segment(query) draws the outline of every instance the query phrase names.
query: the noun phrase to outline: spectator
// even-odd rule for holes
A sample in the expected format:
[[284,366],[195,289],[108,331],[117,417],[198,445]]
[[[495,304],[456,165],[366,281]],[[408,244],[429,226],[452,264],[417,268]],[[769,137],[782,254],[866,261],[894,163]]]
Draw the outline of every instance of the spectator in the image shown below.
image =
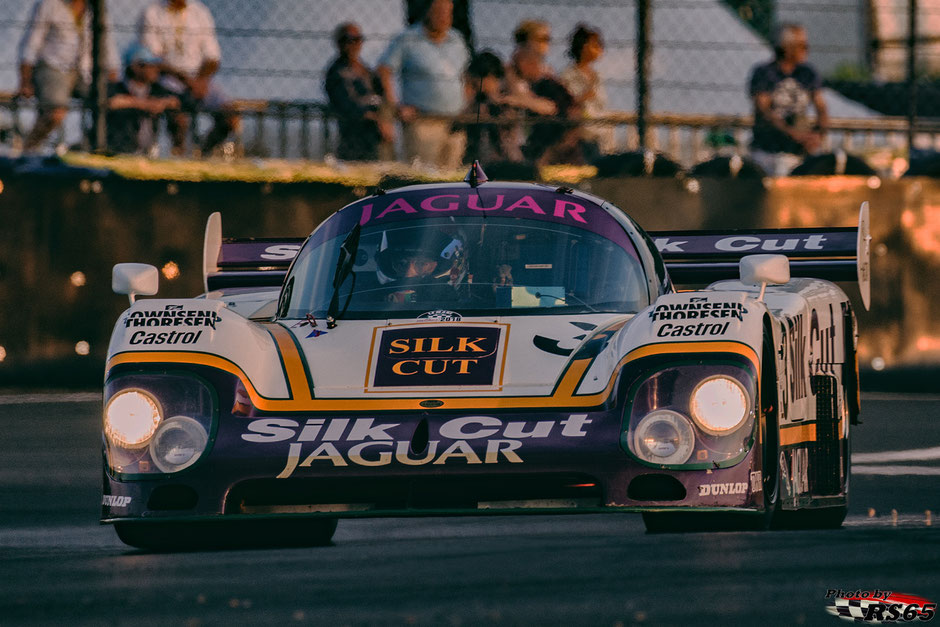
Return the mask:
[[543,67],[540,70],[542,74],[551,74],[551,70],[548,66],[546,61],[551,41],[551,29],[549,23],[539,20],[524,20],[517,27],[513,34],[514,41],[516,45],[516,53],[526,51],[531,53]]
[[539,115],[556,115],[557,109],[549,101],[536,97],[532,92],[532,85],[540,79],[552,76],[552,71],[546,60],[551,38],[549,25],[543,21],[527,20],[520,23],[514,33],[514,39],[516,46],[506,69],[506,97],[514,107]]
[[573,98],[561,82],[550,76],[544,76],[533,84],[532,90],[535,97],[551,102],[557,111],[555,119],[536,121],[522,150],[527,159],[539,165],[554,163],[567,163],[580,164],[585,161],[580,145],[580,128],[571,122],[577,118],[578,109]]
[[486,164],[506,160],[503,147],[506,128],[498,123],[504,111],[502,90],[505,73],[503,62],[494,52],[488,50],[475,55],[469,66],[467,73],[467,88],[469,95],[468,114],[490,117],[490,121],[466,124],[468,158],[479,160]]
[[[451,28],[453,20],[453,0],[433,0],[423,23],[410,27],[392,41],[380,60],[378,71],[387,99],[398,107],[403,126],[406,159],[452,169],[462,162],[466,140],[465,133],[453,129],[451,121],[438,119],[421,119],[419,115],[453,116],[462,112],[466,106],[463,79],[469,58],[466,46],[458,32]],[[400,76],[401,90],[399,95],[392,85],[393,74]]]
[[[39,116],[24,144],[24,150],[33,151],[64,121],[72,97],[86,98],[91,81],[92,55],[91,14],[87,0],[40,0],[35,6],[32,18],[24,34],[20,49],[20,83],[18,93],[24,97],[37,96]],[[109,78],[116,81],[118,65],[117,56],[109,33],[106,29],[104,40]]]
[[[572,35],[568,53],[574,62],[562,72],[560,79],[572,97],[580,117],[585,120],[597,119],[605,114],[607,98],[603,83],[593,65],[603,55],[604,47],[600,32],[583,25],[578,25]],[[596,124],[586,123],[581,129],[581,143],[585,158],[589,161],[593,161],[602,153],[609,153],[613,146],[612,128]]]
[[[551,99],[538,96],[533,92],[533,86],[539,81],[551,76],[551,69],[545,61],[550,41],[550,28],[546,22],[528,20],[521,22],[514,33],[516,47],[506,69],[504,103],[512,108],[509,115],[521,120],[525,115],[550,116],[558,115],[558,107]],[[523,123],[519,121],[508,129],[505,149],[507,158],[512,161],[522,161],[524,157],[521,146],[527,142]]]
[[156,117],[168,110],[179,109],[180,99],[159,84],[161,59],[143,46],[134,43],[125,53],[125,75],[123,81],[111,83],[108,100],[107,135],[109,151],[119,153],[146,153],[154,143]]
[[[814,154],[820,150],[828,122],[827,108],[821,92],[821,79],[813,67],[807,63],[808,45],[806,30],[798,24],[786,24],[781,27],[775,40],[775,60],[755,67],[751,74],[749,91],[754,103],[754,123],[751,156],[768,174],[778,176],[786,174],[809,154]],[[815,124],[810,120],[809,109],[811,102],[817,111]]]
[[168,119],[173,143],[173,152],[178,155],[183,153],[193,114],[199,111],[207,111],[213,113],[214,125],[202,143],[201,152],[206,155],[240,125],[240,120],[228,104],[224,94],[212,79],[220,67],[221,52],[215,31],[214,21],[210,12],[199,0],[157,0],[144,9],[139,26],[140,43],[163,59],[161,84],[180,99],[183,108]]
[[359,26],[353,23],[345,23],[336,28],[335,39],[339,54],[327,70],[325,86],[331,109],[338,119],[340,139],[337,155],[343,160],[374,160],[379,158],[379,142],[392,143],[393,137],[390,122],[383,118],[381,108],[383,104],[380,81],[377,76],[362,63],[360,56],[363,39]]

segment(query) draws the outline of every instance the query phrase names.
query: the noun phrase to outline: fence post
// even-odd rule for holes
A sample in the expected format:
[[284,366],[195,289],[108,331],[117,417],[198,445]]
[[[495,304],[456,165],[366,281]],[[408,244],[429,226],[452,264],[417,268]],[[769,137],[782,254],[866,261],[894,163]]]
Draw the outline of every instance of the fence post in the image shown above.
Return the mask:
[[90,4],[91,8],[92,54],[92,80],[90,96],[92,117],[92,149],[99,152],[106,149],[107,138],[106,130],[107,94],[107,53],[105,47],[106,9],[105,0],[92,0]]
[[637,0],[637,8],[636,21],[637,25],[636,40],[636,92],[637,126],[640,150],[645,150],[647,146],[647,119],[649,107],[649,62],[650,44],[649,40],[650,30],[650,0]]
[[917,88],[916,65],[917,31],[917,13],[918,5],[917,0],[909,0],[908,37],[907,41],[908,51],[907,67],[908,97],[908,126],[907,133],[908,155],[910,161],[913,148],[914,130],[917,114]]

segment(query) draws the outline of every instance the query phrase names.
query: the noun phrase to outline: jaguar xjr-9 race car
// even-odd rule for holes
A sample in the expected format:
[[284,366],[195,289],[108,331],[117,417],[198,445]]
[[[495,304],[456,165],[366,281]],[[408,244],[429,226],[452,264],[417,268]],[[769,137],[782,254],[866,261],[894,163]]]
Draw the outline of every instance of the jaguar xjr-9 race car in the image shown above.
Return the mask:
[[[157,293],[157,269],[141,264],[118,264],[112,286],[133,302],[114,327],[107,360],[103,424],[104,492],[101,515],[127,544],[151,548],[244,544],[317,544],[330,541],[338,518],[372,516],[640,511],[649,530],[766,528],[770,525],[839,527],[845,514],[849,482],[849,433],[859,413],[855,318],[846,294],[830,280],[856,280],[867,292],[867,206],[859,227],[768,231],[646,233],[627,215],[602,199],[566,188],[488,181],[476,168],[466,182],[405,187],[364,198],[337,211],[303,240],[222,239],[220,215],[210,217],[205,239],[205,294],[189,299],[135,298]],[[675,286],[709,283],[703,290],[679,291]]]

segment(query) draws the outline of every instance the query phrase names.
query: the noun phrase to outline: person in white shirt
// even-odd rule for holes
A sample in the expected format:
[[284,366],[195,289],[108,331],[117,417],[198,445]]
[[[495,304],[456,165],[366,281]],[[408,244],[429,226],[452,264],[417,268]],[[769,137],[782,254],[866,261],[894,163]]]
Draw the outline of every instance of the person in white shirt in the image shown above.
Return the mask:
[[[87,0],[40,0],[36,3],[32,18],[24,34],[20,47],[20,82],[18,94],[27,98],[37,96],[40,115],[24,144],[24,149],[30,151],[39,146],[65,119],[71,98],[86,98],[91,81],[92,52],[91,14]],[[103,33],[109,79],[116,80],[119,64],[108,29]]]
[[170,91],[178,95],[182,104],[182,110],[169,118],[174,154],[181,154],[184,150],[193,112],[204,111],[212,113],[215,120],[214,126],[203,141],[202,153],[207,154],[227,137],[240,123],[237,115],[231,109],[223,92],[212,79],[220,67],[221,51],[216,35],[214,21],[208,8],[197,0],[158,0],[145,8],[139,23],[139,35],[141,44],[163,59],[161,84]]

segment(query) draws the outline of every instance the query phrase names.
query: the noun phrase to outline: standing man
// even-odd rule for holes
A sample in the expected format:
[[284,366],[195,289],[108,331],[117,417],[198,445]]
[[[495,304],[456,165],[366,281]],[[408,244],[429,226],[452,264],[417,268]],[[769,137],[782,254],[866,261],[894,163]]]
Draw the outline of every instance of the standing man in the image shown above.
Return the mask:
[[202,153],[207,154],[239,126],[240,120],[227,104],[227,99],[212,79],[220,66],[221,51],[216,35],[214,21],[210,12],[199,0],[157,0],[144,10],[139,25],[140,43],[158,57],[163,59],[161,85],[178,96],[182,104],[182,110],[168,118],[173,144],[173,152],[178,155],[183,153],[193,113],[200,111],[212,112],[215,124],[202,143]]
[[[462,112],[466,104],[463,82],[469,59],[467,48],[459,33],[453,29],[453,0],[432,0],[427,14],[423,22],[410,27],[393,40],[379,61],[378,71],[386,96],[390,103],[397,106],[403,125],[406,159],[444,168],[456,168],[462,163],[466,141],[465,132],[454,130],[451,120],[420,119],[420,115],[455,116]],[[392,75],[400,76],[400,95],[393,85]]]
[[[808,155],[819,151],[829,122],[826,105],[821,92],[821,79],[815,69],[807,63],[808,41],[805,28],[797,24],[784,24],[778,31],[775,42],[775,59],[769,63],[755,67],[751,74],[749,91],[754,103],[754,122],[751,156],[770,176],[785,176]],[[815,109],[816,115],[815,123],[811,120],[809,110],[811,103]]]
[[[35,150],[64,120],[72,97],[86,98],[91,81],[92,55],[91,13],[87,0],[40,0],[35,7],[32,18],[24,34],[20,49],[20,83],[18,93],[24,97],[37,96],[39,116],[24,144],[24,151]],[[108,30],[103,34],[109,80],[116,80],[119,63]]]

